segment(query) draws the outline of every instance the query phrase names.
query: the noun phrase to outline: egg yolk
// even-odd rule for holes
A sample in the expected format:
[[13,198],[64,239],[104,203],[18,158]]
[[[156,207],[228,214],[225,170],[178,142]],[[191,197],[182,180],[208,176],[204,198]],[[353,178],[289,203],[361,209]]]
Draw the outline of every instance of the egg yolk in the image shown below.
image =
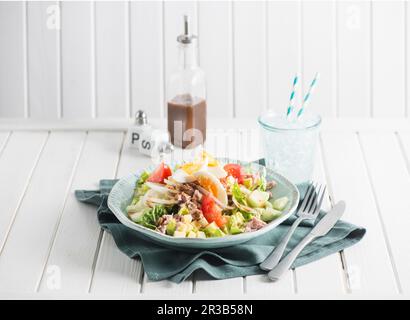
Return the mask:
[[198,171],[202,169],[206,162],[209,167],[215,167],[219,165],[219,162],[213,157],[204,151],[198,156],[197,156],[195,160],[191,162],[188,162],[179,166],[180,170],[181,169],[189,175],[191,175]]
[[195,172],[199,171],[201,168],[203,164],[202,163],[198,163],[190,162],[189,163],[183,164],[181,167],[181,169],[185,171],[187,174],[191,175]]
[[201,157],[203,161],[208,160],[208,166],[213,167],[218,165],[218,161],[208,153],[204,151],[203,150]]
[[208,191],[212,193],[215,196],[219,195],[218,194],[218,189],[217,187],[209,178],[201,176],[198,179],[199,184]]

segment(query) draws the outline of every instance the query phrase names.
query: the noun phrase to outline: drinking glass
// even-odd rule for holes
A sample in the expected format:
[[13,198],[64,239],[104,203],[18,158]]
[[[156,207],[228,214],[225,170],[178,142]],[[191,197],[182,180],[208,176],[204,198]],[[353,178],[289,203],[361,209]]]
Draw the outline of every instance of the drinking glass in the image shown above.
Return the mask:
[[257,119],[261,127],[261,132],[263,143],[263,148],[266,164],[266,166],[283,175],[296,184],[304,183],[312,178],[316,153],[319,129],[321,122],[321,116],[308,112],[304,112],[300,118],[290,121],[283,115],[276,114],[272,112],[268,112]]

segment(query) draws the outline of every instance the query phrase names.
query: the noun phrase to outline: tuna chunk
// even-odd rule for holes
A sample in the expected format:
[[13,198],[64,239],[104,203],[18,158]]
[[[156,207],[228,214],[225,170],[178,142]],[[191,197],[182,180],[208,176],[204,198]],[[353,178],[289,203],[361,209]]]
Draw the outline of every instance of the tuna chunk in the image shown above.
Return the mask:
[[264,227],[266,224],[265,222],[255,217],[254,217],[246,224],[245,228],[245,232],[251,232],[256,231]]

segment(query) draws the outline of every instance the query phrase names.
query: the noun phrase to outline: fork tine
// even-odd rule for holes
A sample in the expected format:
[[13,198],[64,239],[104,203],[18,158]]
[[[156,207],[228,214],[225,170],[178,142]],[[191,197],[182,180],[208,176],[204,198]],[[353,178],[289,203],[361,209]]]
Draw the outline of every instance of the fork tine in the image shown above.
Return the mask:
[[312,193],[312,195],[309,200],[308,204],[305,211],[307,211],[309,213],[313,208],[316,202],[318,191],[318,183],[315,183],[314,186]]
[[308,200],[310,197],[313,186],[313,182],[311,180],[309,184],[309,185],[304,197],[302,204],[301,203],[299,211],[304,211],[306,206],[306,204]]
[[326,186],[324,186],[323,190],[320,192],[322,192],[320,196],[319,201],[317,201],[315,209],[314,215],[317,215],[320,211],[321,207],[326,191]]
[[316,190],[315,196],[315,200],[312,205],[309,209],[308,213],[311,214],[313,214],[317,208],[318,202],[320,199],[321,193],[323,189],[323,185],[322,185],[318,183]]

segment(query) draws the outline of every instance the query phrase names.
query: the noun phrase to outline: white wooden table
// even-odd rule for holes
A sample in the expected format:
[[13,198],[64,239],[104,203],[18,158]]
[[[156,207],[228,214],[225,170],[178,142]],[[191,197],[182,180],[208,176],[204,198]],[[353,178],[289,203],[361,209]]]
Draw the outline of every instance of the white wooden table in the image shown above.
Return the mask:
[[[143,299],[148,298],[267,298],[273,299],[311,297],[335,298],[410,297],[410,291],[410,164],[410,120],[332,120],[328,119],[323,122],[315,179],[327,183],[330,191],[325,206],[330,207],[334,201],[345,199],[348,205],[344,219],[367,228],[367,235],[358,245],[288,273],[284,280],[278,283],[270,283],[264,275],[215,281],[198,272],[179,286],[168,281],[152,282],[145,277],[140,261],[129,259],[117,249],[111,236],[100,229],[96,219],[95,208],[76,202],[73,191],[77,189],[92,189],[97,187],[99,179],[120,177],[150,163],[150,159],[138,155],[123,145],[126,123],[119,121],[41,123],[0,120],[0,298],[75,298],[114,297]],[[206,149],[218,156],[229,156],[249,160],[256,159],[261,156],[257,128],[247,125],[247,120],[219,120],[211,121]]]

